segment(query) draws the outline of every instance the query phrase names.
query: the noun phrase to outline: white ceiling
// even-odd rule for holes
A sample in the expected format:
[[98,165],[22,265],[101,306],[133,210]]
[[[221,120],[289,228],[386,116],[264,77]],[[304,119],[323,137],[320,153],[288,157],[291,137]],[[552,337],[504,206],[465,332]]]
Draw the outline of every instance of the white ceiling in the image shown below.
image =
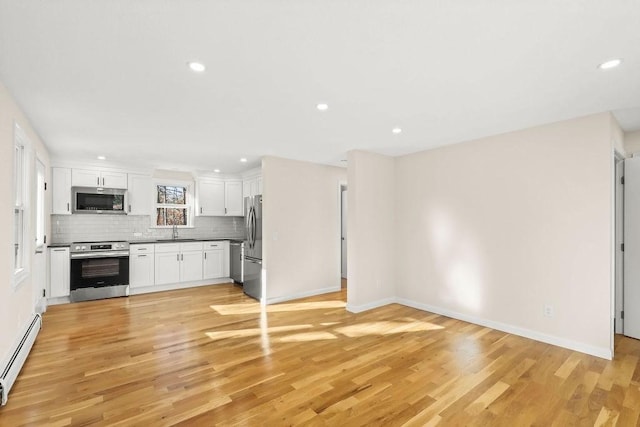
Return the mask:
[[[640,0],[344,0],[106,0],[0,0],[0,78],[21,106],[56,159],[95,160],[97,155],[106,155],[110,161],[144,167],[181,168],[232,173],[258,165],[260,156],[269,155],[339,165],[349,149],[365,149],[394,156],[485,136],[604,111],[614,111],[625,131],[640,130]],[[597,68],[598,63],[618,56],[624,60],[620,68],[604,71]],[[195,60],[207,65],[206,73],[194,74],[185,63]],[[322,101],[330,105],[324,113],[314,107]],[[404,130],[397,136],[390,131],[397,125]],[[249,164],[240,164],[239,157],[248,157]]]

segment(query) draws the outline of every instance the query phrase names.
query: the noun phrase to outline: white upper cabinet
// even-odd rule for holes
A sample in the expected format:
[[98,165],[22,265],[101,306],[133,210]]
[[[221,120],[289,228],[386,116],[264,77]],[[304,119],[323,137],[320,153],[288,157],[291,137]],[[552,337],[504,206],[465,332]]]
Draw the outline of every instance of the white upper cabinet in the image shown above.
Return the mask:
[[262,194],[262,175],[257,175],[255,176],[247,177],[243,179],[243,197],[251,197]]
[[126,210],[129,215],[152,215],[151,211],[153,202],[154,192],[153,184],[151,176],[138,174],[128,174],[127,197],[127,202]]
[[238,180],[231,181],[231,180],[225,181],[225,216],[244,216],[243,205],[243,185],[242,181]]
[[224,180],[218,179],[198,179],[196,189],[196,215],[201,216],[243,216],[243,185],[241,180],[233,179]]
[[97,187],[110,188],[127,189],[127,174],[118,172],[110,172],[86,169],[78,169],[74,168],[72,171],[72,186],[77,187]]
[[71,194],[71,169],[67,168],[52,168],[52,214],[64,215],[71,214],[72,205]]
[[197,205],[196,208],[196,215],[203,216],[225,216],[225,183],[221,180],[209,180],[201,179],[197,181],[196,196]]

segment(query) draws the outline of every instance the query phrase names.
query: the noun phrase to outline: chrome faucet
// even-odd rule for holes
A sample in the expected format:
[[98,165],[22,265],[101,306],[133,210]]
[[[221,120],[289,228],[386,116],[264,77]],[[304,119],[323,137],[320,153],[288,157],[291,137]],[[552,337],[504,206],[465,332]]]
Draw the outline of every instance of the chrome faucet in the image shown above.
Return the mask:
[[172,236],[173,240],[177,240],[179,236],[178,233],[178,229],[177,225],[173,225]]

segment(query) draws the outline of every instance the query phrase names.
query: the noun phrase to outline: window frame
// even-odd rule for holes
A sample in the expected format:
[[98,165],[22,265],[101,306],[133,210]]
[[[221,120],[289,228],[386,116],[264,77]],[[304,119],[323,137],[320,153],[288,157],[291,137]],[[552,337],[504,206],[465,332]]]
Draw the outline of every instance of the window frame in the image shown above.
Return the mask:
[[[30,276],[30,267],[31,259],[30,254],[29,235],[31,218],[30,215],[30,205],[31,193],[29,180],[31,167],[31,159],[30,142],[25,133],[19,125],[14,122],[14,146],[13,150],[12,191],[13,195],[12,208],[13,212],[12,219],[12,228],[14,237],[13,242],[14,247],[12,263],[12,273],[11,282],[14,289],[18,288]],[[16,212],[20,212],[21,219],[20,224],[17,224],[16,217]],[[20,256],[21,262],[17,265],[16,257]],[[17,249],[14,245],[19,245]]]
[[[165,229],[172,229],[174,225],[157,225],[157,210],[160,208],[182,208],[187,209],[187,225],[177,225],[177,227],[183,229],[190,228],[194,228],[194,213],[195,209],[194,200],[194,181],[189,181],[177,180],[155,179],[153,182],[153,194],[154,200],[151,215],[152,228]],[[162,203],[158,203],[158,186],[183,187],[186,189],[185,198],[185,204],[181,205]]]

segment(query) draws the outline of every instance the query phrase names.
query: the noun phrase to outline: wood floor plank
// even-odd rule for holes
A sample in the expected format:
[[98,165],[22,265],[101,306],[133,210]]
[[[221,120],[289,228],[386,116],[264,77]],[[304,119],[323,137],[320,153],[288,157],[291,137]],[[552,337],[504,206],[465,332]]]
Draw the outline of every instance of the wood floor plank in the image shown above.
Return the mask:
[[396,304],[356,314],[345,311],[346,290],[263,308],[231,283],[211,286],[50,307],[44,318],[43,328],[22,371],[9,396],[8,404],[0,409],[0,426],[169,426],[290,425],[321,426],[437,426],[604,425],[633,426],[640,422],[640,341],[616,336],[616,360],[609,361]]

